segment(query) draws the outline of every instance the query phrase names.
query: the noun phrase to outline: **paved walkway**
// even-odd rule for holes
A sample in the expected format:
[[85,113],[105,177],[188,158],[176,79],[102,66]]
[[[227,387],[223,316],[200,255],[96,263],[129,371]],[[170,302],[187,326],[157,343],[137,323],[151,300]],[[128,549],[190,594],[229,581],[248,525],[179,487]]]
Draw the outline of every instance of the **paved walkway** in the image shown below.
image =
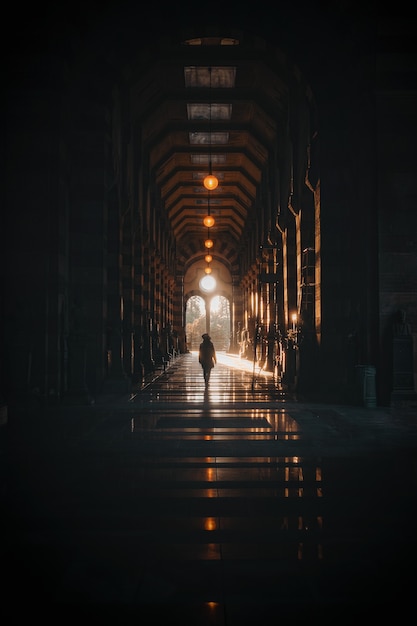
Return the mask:
[[178,357],[160,376],[126,396],[102,398],[95,405],[49,409],[36,415],[18,414],[3,434],[2,499],[5,510],[2,552],[3,571],[7,573],[2,596],[22,599],[12,604],[15,613],[28,607],[32,617],[55,623],[66,617],[73,619],[113,620],[120,624],[180,624],[184,626],[212,626],[276,625],[287,619],[337,624],[386,616],[401,622],[413,608],[417,488],[417,425],[415,409],[367,408],[297,402],[287,396],[271,376],[232,356],[220,353],[207,390],[195,352]]

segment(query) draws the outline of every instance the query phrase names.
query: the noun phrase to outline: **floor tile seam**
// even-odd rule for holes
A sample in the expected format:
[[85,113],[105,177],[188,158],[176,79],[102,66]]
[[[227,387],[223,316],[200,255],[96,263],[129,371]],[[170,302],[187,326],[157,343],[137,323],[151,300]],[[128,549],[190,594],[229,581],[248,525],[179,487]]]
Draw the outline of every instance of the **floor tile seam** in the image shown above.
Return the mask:
[[[305,495],[301,497],[295,494],[288,494],[288,496],[278,498],[274,495],[259,495],[249,494],[208,497],[204,495],[175,495],[171,498],[162,497],[157,494],[141,493],[141,505],[150,507],[146,514],[150,515],[154,506],[163,509],[172,508],[174,500],[178,507],[186,507],[190,515],[199,510],[201,515],[220,516],[219,509],[224,516],[226,510],[237,515],[239,509],[246,508],[247,516],[262,515],[265,509],[277,513],[287,512],[296,510],[303,511],[309,506],[309,511],[329,509],[334,505],[334,498],[329,502],[325,498],[314,495]],[[120,514],[130,513],[134,515],[136,507],[134,502],[125,504],[117,502],[112,502],[112,506],[120,506]],[[102,513],[108,509],[105,505],[99,508]],[[341,502],[346,501],[341,496]],[[60,499],[60,503],[64,502]]]
[[127,406],[113,407],[120,412],[127,412],[131,413],[140,410],[146,414],[150,414],[158,412],[169,413],[180,413],[185,409],[192,413],[196,413],[200,411],[209,411],[212,413],[219,413],[227,411],[234,412],[249,413],[252,411],[261,409],[283,413],[294,413],[297,411],[288,409],[286,406],[264,401],[260,402],[236,401],[234,400],[211,403],[209,407],[201,401],[168,402],[162,399],[154,402],[138,403]]
[[[225,497],[248,498],[256,498],[257,500],[270,498],[276,501],[277,498],[298,499],[302,497],[305,499],[306,495],[301,496],[295,493],[286,495],[282,492],[287,489],[290,490],[300,490],[300,488],[293,486],[283,486],[278,485],[264,487],[248,486],[244,487],[240,486],[226,486],[206,487],[202,486],[176,487],[162,487],[156,488],[152,491],[146,488],[142,488],[134,489],[134,497],[142,496],[146,498],[148,494],[152,497],[166,498],[171,500],[180,498],[205,497],[220,500]],[[204,493],[205,491],[215,492],[215,495],[209,496]],[[313,498],[318,496],[310,495]]]
[[119,413],[139,411],[145,415],[150,415],[161,412],[166,414],[179,415],[186,410],[190,415],[206,414],[206,418],[210,418],[212,415],[221,416],[229,414],[231,418],[239,414],[244,417],[250,413],[263,410],[275,413],[292,413],[283,407],[278,406],[268,403],[241,402],[239,403],[231,401],[232,402],[213,403],[209,406],[200,402],[189,402],[179,403],[175,406],[171,403],[161,401],[161,403],[155,404],[150,403],[133,405],[127,409],[121,407]]
[[[260,433],[252,434],[242,433],[218,432],[208,431],[204,433],[186,433],[179,439],[183,443],[193,443],[206,442],[208,436],[213,444],[224,442],[246,442],[249,446],[250,442],[271,441],[292,440],[288,438],[283,439],[282,437],[272,436],[268,433]],[[178,436],[174,433],[165,433],[162,438],[163,442],[174,442],[178,441]],[[151,437],[147,441],[155,441],[155,438]]]
[[[209,408],[197,406],[197,409],[186,407],[175,409],[161,406],[151,408],[140,406],[128,412],[120,411],[114,421],[119,418],[119,422],[126,418],[136,420],[140,419],[144,422],[156,421],[157,419],[169,421],[184,420],[184,422],[224,422],[243,421],[247,420],[249,423],[253,421],[264,421],[270,418],[282,418],[283,415],[288,419],[295,419],[295,412],[288,411],[269,406],[256,406],[252,405],[246,408],[223,406]],[[259,419],[254,415],[262,413]]]
[[[256,548],[268,546],[270,551],[284,549],[286,552],[299,549],[307,550],[316,549],[321,552],[317,559],[329,566],[343,558],[348,562],[368,562],[370,566],[378,567],[372,556],[372,550],[381,550],[382,538],[377,541],[370,537],[366,544],[367,556],[364,552],[364,538],[358,533],[350,536],[339,534],[330,535],[321,531],[308,531],[308,535],[302,531],[277,531],[268,536],[263,535],[260,530],[255,533],[244,530],[193,531],[187,530],[176,532],[166,528],[161,528],[157,531],[147,530],[135,530],[127,528],[113,529],[90,528],[76,531],[64,530],[52,537],[50,532],[47,539],[42,533],[31,532],[19,534],[19,541],[34,542],[40,546],[59,547],[64,540],[69,549],[75,544],[80,551],[83,547],[83,542],[91,548],[107,542],[109,555],[116,540],[118,544],[118,550],[123,550],[123,546],[134,548],[137,542],[146,542],[146,550],[151,550],[156,547],[160,550],[170,547],[174,549],[191,547],[203,551],[207,548],[218,549],[222,552],[222,557],[227,561],[227,552],[239,550],[241,556]],[[12,539],[9,544],[11,550],[17,542]],[[396,544],[393,537],[391,543]]]
[[[296,507],[293,499],[288,509],[275,507],[265,513],[246,510],[242,506],[237,510],[233,510],[230,506],[228,511],[219,508],[216,515],[208,515],[201,508],[172,510],[166,513],[151,510],[148,514],[143,511],[126,507],[116,511],[102,506],[93,511],[88,506],[72,512],[65,509],[51,508],[50,514],[53,525],[53,533],[41,522],[48,519],[41,513],[31,512],[30,520],[39,524],[35,527],[28,525],[29,530],[25,527],[20,528],[16,526],[14,529],[18,535],[25,532],[32,532],[36,534],[45,534],[45,538],[57,536],[66,531],[61,524],[55,525],[56,520],[67,521],[70,529],[75,532],[82,529],[81,522],[89,527],[97,529],[96,520],[102,520],[102,527],[137,530],[142,527],[152,530],[165,527],[176,528],[184,526],[188,529],[197,526],[199,531],[206,526],[208,519],[213,521],[217,528],[240,527],[250,530],[280,531],[284,532],[301,530],[306,533],[306,522],[316,530],[320,530],[329,535],[352,534],[362,521],[368,520],[365,514],[353,520],[348,517],[339,520],[332,517],[331,526],[317,514],[317,509]],[[375,535],[373,518],[371,523],[365,527],[361,525],[361,531]],[[303,520],[303,529],[299,528],[300,520]],[[239,505],[246,503],[239,501]],[[383,530],[379,535],[385,534]],[[269,501],[264,498],[264,503]],[[312,503],[306,503],[308,507]],[[328,506],[326,513],[330,511]]]
[[177,454],[182,455],[191,448],[196,448],[199,452],[193,456],[200,456],[202,450],[219,449],[219,453],[208,452],[206,456],[225,456],[225,452],[235,446],[235,453],[226,455],[240,457],[245,450],[244,456],[264,456],[258,452],[263,450],[269,456],[301,456],[306,454],[310,455],[320,446],[323,450],[346,451],[350,454],[352,450],[374,452],[380,452],[385,449],[401,447],[411,449],[417,444],[417,433],[401,433],[396,437],[389,433],[377,437],[372,434],[366,433],[360,438],[347,438],[337,434],[325,433],[313,433],[304,436],[296,434],[291,438],[284,436],[279,438],[261,433],[258,438],[255,433],[251,438],[243,436],[237,439],[224,433],[218,433],[218,437],[212,439],[172,436],[168,434],[154,437],[136,436],[134,440],[130,438],[81,438],[66,442],[62,442],[64,447],[67,443],[72,445],[72,449],[79,449],[80,453],[87,451],[89,445],[92,453],[101,448],[102,454],[111,453],[133,450],[138,454],[144,453],[148,456],[156,446],[160,446],[158,452],[162,454],[174,449]]
[[[108,492],[109,498],[120,493],[128,495],[133,494],[136,498],[140,495],[146,497],[149,493],[153,497],[175,497],[179,495],[183,497],[201,494],[203,498],[206,493],[217,493],[216,497],[221,498],[224,492],[237,493],[240,497],[257,492],[257,497],[266,497],[270,492],[272,497],[277,498],[279,492],[287,490],[291,493],[287,496],[283,494],[279,497],[306,497],[310,492],[312,497],[316,494],[312,492],[319,490],[323,491],[326,487],[321,483],[309,483],[302,486],[295,482],[281,482],[275,481],[261,482],[249,481],[245,483],[231,481],[215,483],[207,483],[199,481],[185,483],[154,481],[146,478],[146,485],[143,484],[144,480],[138,479],[137,485],[133,482],[126,491],[121,491],[118,485],[113,489],[95,491],[97,497]],[[54,491],[48,490],[47,495],[59,494],[59,488]],[[92,490],[88,488],[78,493],[89,494]],[[297,490],[299,495],[292,494]],[[214,497],[208,495],[205,497]]]
[[[225,495],[224,497],[206,498],[195,496],[167,498],[164,499],[143,495],[143,506],[148,506],[146,514],[133,505],[113,504],[119,507],[119,511],[115,513],[106,506],[96,506],[96,512],[87,506],[78,513],[71,512],[67,501],[57,500],[49,512],[48,519],[53,520],[54,524],[60,520],[65,524],[69,520],[73,523],[82,523],[82,520],[98,520],[99,525],[107,521],[123,520],[127,516],[132,519],[144,519],[163,516],[171,514],[173,505],[179,509],[186,508],[189,519],[200,518],[240,518],[243,514],[248,522],[252,519],[281,515],[285,517],[291,516],[324,517],[331,514],[331,506],[316,498],[302,498],[302,503],[298,497],[285,497],[285,503],[277,502],[277,498],[261,496],[254,497],[247,495],[240,497]],[[32,516],[28,516],[24,524],[32,524],[44,521],[44,516],[33,512]]]
[[[202,471],[214,469],[235,471],[240,470],[254,472],[259,472],[268,469],[272,471],[283,471],[288,468],[293,469],[298,469],[300,464],[285,465],[285,463],[272,463],[267,462],[263,463],[238,463],[240,462],[228,463],[205,462],[197,463],[193,462],[181,463],[158,463],[156,460],[150,463],[124,464],[119,467],[114,467],[115,471],[127,471],[135,473],[131,477],[133,481],[141,478],[142,476],[144,480],[150,480],[155,473],[161,473],[168,470],[174,472],[179,472],[183,471],[187,472]],[[303,463],[302,467],[304,471],[317,468],[317,463],[313,461],[310,463]],[[92,472],[96,471],[101,473],[101,468],[96,469],[94,466],[89,466],[88,471]]]
[[[231,546],[246,544],[251,545],[288,545],[288,543],[320,544],[327,546],[326,541],[331,542],[337,541],[337,547],[341,546],[340,540],[348,546],[353,540],[357,546],[357,539],[353,537],[349,539],[343,535],[328,537],[324,531],[318,530],[305,531],[277,529],[269,534],[262,533],[261,529],[254,531],[243,529],[220,529],[212,530],[196,529],[172,530],[167,526],[156,529],[133,529],[126,527],[117,529],[101,528],[85,528],[74,530],[61,530],[57,533],[45,533],[30,531],[20,534],[19,538],[28,541],[33,540],[42,545],[46,543],[50,546],[61,544],[63,539],[67,539],[70,533],[72,543],[88,539],[90,545],[97,545],[103,541],[120,540],[127,545],[129,541],[146,540],[146,546],[154,544],[160,545],[197,545],[204,546],[216,544]],[[9,544],[13,547],[13,541]]]
[[127,445],[132,441],[143,439],[146,437],[154,441],[159,440],[181,440],[197,439],[199,440],[208,441],[205,437],[209,436],[226,437],[231,438],[235,437],[238,441],[245,437],[248,441],[258,438],[270,440],[289,440],[306,436],[312,436],[302,431],[287,433],[280,431],[275,431],[270,428],[256,427],[256,432],[252,432],[252,428],[244,429],[220,427],[197,428],[169,428],[161,427],[155,430],[148,430],[139,432],[135,432],[123,437]]
[[[115,471],[122,469],[127,470],[138,470],[155,468],[162,471],[166,469],[179,470],[183,469],[187,470],[213,468],[224,469],[244,469],[253,470],[269,468],[273,470],[290,468],[291,469],[317,467],[321,462],[320,454],[315,458],[308,457],[300,459],[298,456],[294,457],[298,460],[292,460],[283,456],[271,460],[268,456],[259,460],[257,457],[249,457],[245,460],[241,460],[237,457],[228,457],[224,460],[212,455],[208,457],[170,457],[163,460],[156,456],[149,457],[145,458],[134,455],[130,458],[123,454],[123,458],[116,459],[112,458],[112,466]],[[94,470],[101,471],[102,467],[97,467],[95,459],[90,457],[90,461],[86,467],[85,463],[82,470],[84,473],[84,467],[90,471]],[[105,463],[107,459],[99,458]]]
[[[106,444],[114,446],[122,446],[127,449],[132,448],[140,449],[140,446],[151,443],[164,447],[170,446],[172,448],[187,445],[187,448],[198,445],[199,449],[204,447],[208,448],[212,447],[225,448],[232,446],[234,443],[240,450],[244,447],[249,447],[252,449],[261,448],[280,447],[287,446],[292,449],[296,445],[308,445],[319,437],[324,437],[321,433],[314,438],[313,434],[304,433],[305,437],[309,437],[309,440],[301,439],[295,439],[295,437],[300,437],[299,433],[294,433],[294,438],[284,434],[278,440],[274,435],[265,439],[264,435],[271,435],[270,431],[263,433],[259,433],[264,437],[262,440],[252,439],[204,439],[204,432],[199,440],[181,437],[181,431],[173,433],[165,433],[159,431],[156,433],[152,433],[152,437],[146,437],[146,432],[138,433],[134,438],[130,435],[124,435],[120,437],[107,436],[89,437],[80,438],[80,442],[92,445],[96,442],[101,445]],[[227,434],[220,430],[219,435]],[[258,433],[250,433],[254,436]]]
[[[192,532],[197,531],[214,532],[204,528],[208,517],[204,514],[158,514],[146,515],[139,513],[135,515],[128,515],[128,521],[124,512],[109,514],[105,517],[102,511],[98,510],[95,518],[78,513],[69,520],[67,515],[57,510],[52,521],[60,520],[68,522],[68,526],[54,525],[52,530],[43,526],[14,529],[18,537],[42,537],[49,541],[58,540],[62,535],[85,533],[112,533],[118,534],[126,532],[127,534],[148,531],[158,533],[162,530],[176,528],[181,525],[185,528],[180,532]],[[297,511],[289,513],[284,512],[248,517],[244,512],[240,514],[220,515],[215,516],[215,522],[218,526],[217,530],[233,532],[237,526],[246,532],[265,532],[294,533],[319,532],[332,539],[354,536],[360,531],[353,529],[350,522],[345,526],[340,525],[336,528],[326,528],[300,529],[295,527],[299,522],[300,518],[312,519],[312,515],[306,516],[300,515]],[[35,516],[31,519],[35,522],[42,521],[42,517]],[[98,527],[96,523],[98,519],[102,522]],[[313,519],[318,520],[314,512]],[[374,534],[371,528],[368,533]],[[289,528],[289,524],[295,526]]]
[[[212,426],[214,427],[194,428],[169,428],[159,427],[154,431],[150,433],[153,438],[158,437],[164,440],[164,437],[175,437],[181,441],[185,435],[189,437],[199,435],[213,435],[233,437],[235,434],[237,440],[241,441],[242,437],[247,437],[248,441],[258,435],[273,441],[278,439],[282,440],[289,441],[302,437],[312,437],[313,433],[303,430],[299,430],[285,431],[281,429],[276,429],[272,426],[268,427],[260,426],[251,426],[239,428]],[[133,436],[140,435],[140,432],[135,432]],[[212,439],[204,439],[209,443]],[[322,437],[322,432],[318,434]]]
[[[76,504],[83,505],[83,501],[90,501],[92,506],[101,506],[107,497],[112,506],[119,506],[126,510],[131,506],[133,511],[140,503],[139,496],[145,501],[163,504],[166,497],[171,494],[170,500],[176,499],[179,505],[184,506],[198,504],[216,504],[216,501],[227,503],[235,503],[237,507],[242,502],[268,502],[283,506],[287,502],[302,504],[320,503],[327,506],[331,503],[341,504],[349,502],[356,503],[366,494],[372,495],[373,485],[366,489],[361,490],[357,497],[347,493],[343,490],[339,496],[333,492],[325,493],[328,489],[326,485],[313,483],[303,488],[296,483],[292,484],[279,484],[260,486],[240,486],[234,487],[233,484],[225,486],[217,485],[213,486],[203,485],[178,486],[174,483],[168,486],[152,485],[148,486],[140,477],[136,483],[132,481],[124,491],[121,486],[116,484],[113,488],[98,488],[92,483],[83,488],[78,485],[65,485],[66,492],[62,494],[62,487],[56,485],[52,489],[44,488],[37,497],[39,507],[49,501],[51,509],[58,503]],[[278,497],[275,492],[278,487],[287,490],[285,494]],[[387,502],[387,510],[396,499],[389,498]],[[221,495],[226,491],[233,491],[233,495]],[[14,497],[15,493],[11,489],[9,497]],[[410,503],[414,503],[414,497],[410,496]],[[399,503],[403,502],[403,498],[398,497]]]
[[[155,426],[146,430],[147,433],[155,435],[156,434],[167,433],[190,434],[212,432],[221,432],[241,434],[256,434],[260,433],[264,434],[293,436],[299,434],[303,434],[303,432],[298,430],[275,430],[272,424],[263,420],[259,420],[259,424],[252,422],[246,422],[248,418],[236,419],[230,419],[226,418],[229,422],[216,419],[209,420],[203,419],[199,425],[195,420],[187,422],[186,420],[166,418],[159,418]],[[241,420],[244,423],[240,424]]]
[[[404,429],[391,429],[374,427],[367,431],[363,429],[359,431],[343,432],[336,428],[332,429],[323,428],[314,432],[303,430],[286,432],[286,431],[273,430],[273,427],[253,426],[248,425],[247,429],[222,426],[189,427],[185,425],[180,427],[166,427],[162,425],[154,429],[137,430],[132,433],[120,435],[127,444],[129,439],[134,440],[149,438],[154,440],[159,439],[189,439],[198,435],[202,438],[207,435],[213,435],[235,437],[240,439],[245,437],[249,440],[259,436],[275,440],[291,440],[297,438],[306,438],[315,439],[326,436],[333,439],[342,439],[353,443],[357,441],[372,442],[384,441],[393,438],[399,440],[409,437],[417,440],[417,432],[416,428]],[[79,437],[93,441],[97,437],[93,434],[75,435],[75,440]],[[100,439],[107,439],[104,434]],[[256,432],[251,431],[256,428]]]
[[[249,459],[256,457],[266,459],[272,456],[279,456],[283,457],[287,456],[309,458],[336,458],[350,460],[375,452],[392,451],[393,445],[380,446],[378,450],[369,446],[363,446],[360,450],[357,444],[349,446],[345,445],[341,442],[339,446],[327,446],[322,442],[317,442],[317,444],[307,447],[304,445],[292,450],[282,450],[275,447],[271,449],[255,450],[245,452],[245,450],[235,451],[207,451],[202,450],[199,454],[194,450],[192,454],[193,457],[205,458],[208,456],[217,458],[221,462],[226,462],[220,460],[233,457],[235,459],[244,459],[247,463]],[[151,450],[147,449],[137,450],[136,455],[142,458],[143,462],[166,463],[170,460],[173,462],[180,462],[184,459],[190,457],[190,451],[183,447],[181,450],[175,450],[175,456],[172,449],[166,450]],[[101,453],[107,452],[111,455],[123,454],[123,450],[119,446],[104,451],[100,450],[88,448],[81,450],[83,454],[87,453],[91,455],[97,454],[99,458]],[[403,450],[405,445],[397,445],[399,451]],[[76,450],[81,451],[78,445]],[[104,463],[103,455],[101,459]]]
[[[227,459],[233,459],[232,463],[250,463],[252,458],[260,458],[259,464],[266,463],[270,465],[268,458],[272,456],[288,456],[308,458],[335,458],[348,460],[358,458],[373,451],[367,448],[359,452],[355,446],[352,451],[345,446],[338,450],[321,445],[314,449],[299,449],[295,452],[289,452],[278,454],[276,450],[264,451],[262,455],[261,451],[246,453],[242,452],[234,454],[225,450],[224,454],[201,451],[199,455],[195,450],[193,454],[194,459],[200,458],[202,461],[192,461],[191,464],[196,462],[203,463],[203,466],[212,467],[204,461],[207,457],[216,458],[219,466],[231,466]],[[154,466],[166,466],[170,464],[180,467],[190,455],[187,450],[176,451],[175,456],[170,449],[164,453],[163,451],[146,451],[138,452],[135,461],[135,466],[139,468],[140,464],[147,467]],[[124,453],[118,448],[112,450],[110,455],[107,458],[100,455],[100,451],[88,449],[87,452],[90,457],[90,462],[96,455],[97,462],[101,467],[110,462],[118,462],[113,457]],[[403,448],[399,446],[398,450],[401,451]],[[392,448],[387,449],[387,451],[392,450]],[[383,447],[380,451],[384,451]]]
[[[167,439],[164,446],[150,446],[154,441],[150,440],[141,441],[144,445],[135,449],[136,456],[146,458],[152,458],[156,461],[166,462],[167,458],[178,460],[191,456],[198,458],[213,457],[220,459],[228,458],[241,459],[277,457],[324,457],[353,458],[366,454],[394,450],[409,449],[411,444],[409,439],[402,439],[396,442],[383,440],[378,442],[373,441],[347,442],[343,440],[333,441],[327,441],[319,440],[309,443],[294,441],[263,441],[257,440],[234,441],[230,443],[226,440],[217,440],[208,443],[201,441],[206,446],[197,448],[195,440],[182,440],[180,446],[172,446],[172,440]],[[72,449],[81,454],[100,455],[114,455],[127,453],[124,446],[116,443],[110,444],[105,448],[98,448],[94,446],[84,446],[81,442],[74,445]],[[192,452],[190,449],[192,443]]]
[[[230,498],[235,498],[246,499],[250,499],[254,506],[259,506],[259,503],[267,504],[278,506],[277,499],[285,498],[288,501],[292,501],[294,507],[296,501],[301,497],[296,494],[291,494],[285,495],[277,490],[274,492],[268,489],[263,490],[255,495],[252,490],[236,490],[231,488],[221,490],[209,499],[216,500],[216,506],[221,506],[223,501],[228,504]],[[205,494],[200,495],[201,490],[196,488],[195,492],[185,493],[181,491],[177,492],[167,492],[161,491],[160,498],[165,498],[167,502],[178,503],[178,499],[188,498],[186,499],[205,497]],[[148,498],[147,492],[139,492],[133,496],[139,497]],[[311,503],[304,502],[303,507],[311,506]],[[324,510],[324,505],[321,505],[320,510]],[[181,505],[186,506],[186,505],[181,500]],[[148,497],[152,501],[152,495]],[[306,496],[302,497],[305,501]],[[315,506],[319,506],[316,502]],[[299,508],[302,505],[298,504]]]
[[[361,459],[376,452],[383,453],[392,454],[394,450],[399,454],[406,449],[405,444],[391,445],[387,444],[378,448],[363,445],[360,449],[356,444],[349,447],[342,444],[337,448],[334,446],[329,447],[319,442],[315,447],[305,448],[300,448],[295,452],[280,454],[280,456],[295,456],[307,458],[309,457],[325,459],[337,459],[341,461],[354,463],[356,459]],[[147,464],[170,463],[166,459],[173,459],[172,463],[180,463],[190,455],[186,450],[182,450],[173,458],[172,454],[168,452],[166,454],[143,451],[138,453],[142,458],[142,462]],[[277,456],[276,450],[264,451],[263,456],[259,451],[246,454],[242,453],[236,454],[226,452],[222,455],[202,452],[198,455],[194,453],[193,456],[199,456],[203,459],[207,456],[211,456],[219,458],[226,458],[234,456],[235,459],[249,459],[256,456],[260,457],[262,456],[266,459],[270,456]],[[112,454],[119,454],[120,450],[112,450]],[[89,453],[94,455],[94,450]]]
[[[259,444],[260,440],[252,440],[238,446],[236,441],[232,444],[227,440],[216,440],[209,445],[194,440],[182,440],[179,444],[176,440],[168,439],[162,442],[151,439],[137,441],[142,445],[133,445],[128,447],[119,443],[110,443],[106,446],[93,445],[89,442],[79,442],[72,444],[61,450],[60,457],[76,460],[81,463],[85,459],[95,462],[119,462],[133,460],[137,463],[142,462],[178,463],[191,462],[201,462],[201,459],[207,459],[207,462],[228,463],[232,462],[243,463],[257,462],[264,463],[270,458],[277,459],[288,459],[288,464],[295,458],[300,458],[307,462],[312,459],[323,457],[315,444],[305,444],[294,447],[287,447],[287,441],[278,443],[286,445],[278,445],[269,446],[265,445],[261,448],[252,444]],[[326,450],[324,441],[317,442]],[[205,445],[195,445],[201,443]]]
[[[157,478],[146,476],[146,486],[142,486],[144,490],[165,489],[200,489],[227,489],[231,488],[238,489],[252,489],[282,487],[288,487],[302,489],[306,489],[314,487],[319,488],[323,488],[323,481],[311,479],[299,480],[295,478],[291,479],[268,477],[263,477],[250,479],[240,478],[220,478],[212,480],[176,478],[169,479]],[[137,478],[141,481],[141,476]],[[370,483],[370,488],[374,485]]]
[[[127,447],[138,447],[141,443],[145,443],[145,439],[148,434],[153,436],[148,436],[148,440],[156,445],[165,446],[165,448],[168,443],[171,447],[175,444],[179,445],[192,443],[189,438],[181,437],[181,433],[187,434],[187,429],[171,429],[168,431],[159,428],[152,431],[145,430],[132,432],[124,432],[120,433],[116,436],[102,435],[101,434],[80,436],[80,440],[92,445],[96,442],[102,445],[106,443],[111,444],[118,444]],[[326,435],[327,433],[320,432],[316,435],[308,430],[286,432],[279,430],[268,429],[263,432],[254,432],[253,433],[251,428],[249,433],[245,431],[241,431],[244,436],[268,435],[267,444],[286,444],[303,443],[298,439],[293,438],[308,437],[312,440]],[[203,445],[207,448],[212,447],[219,441],[211,439],[205,439],[204,435],[209,434],[213,434],[212,429],[207,430],[203,430],[201,438],[192,440],[201,448]],[[264,441],[258,441],[251,439],[243,439],[236,440],[236,444],[241,448],[245,441],[253,448],[257,445],[265,445]],[[231,434],[220,428],[216,434],[220,435]],[[194,432],[188,434],[194,435],[199,433]],[[71,440],[76,441],[77,437]],[[229,439],[228,442],[234,442]],[[275,438],[279,436],[279,440]]]
[[[249,430],[230,429],[219,427],[201,429],[197,428],[190,428],[186,430],[182,428],[168,428],[162,427],[155,431],[145,431],[149,438],[155,440],[156,436],[166,439],[175,440],[180,438],[181,440],[192,439],[205,440],[205,436],[230,437],[234,437],[237,439],[253,440],[257,438],[261,438],[269,440],[290,440],[295,438],[299,438],[304,436],[303,432],[284,433],[266,428],[253,427],[258,430],[255,434]],[[139,438],[143,437],[143,433],[133,434]]]
[[[294,412],[311,418],[311,413],[316,413],[322,411],[335,411],[340,418],[356,422],[359,426],[368,422],[371,426],[375,424],[377,419],[381,420],[384,425],[388,423],[397,424],[398,421],[402,426],[402,419],[391,415],[389,408],[383,408],[375,410],[364,409],[361,407],[341,405],[318,405],[290,403],[287,401],[278,401],[271,399],[267,401],[261,400],[256,402],[252,399],[238,402],[247,408],[248,403],[253,403],[254,408],[264,405],[272,410],[277,409],[281,409]],[[230,406],[230,404],[236,405],[236,400],[232,400],[228,403],[223,400],[218,403],[214,403],[214,406]],[[184,402],[189,405],[190,402]]]

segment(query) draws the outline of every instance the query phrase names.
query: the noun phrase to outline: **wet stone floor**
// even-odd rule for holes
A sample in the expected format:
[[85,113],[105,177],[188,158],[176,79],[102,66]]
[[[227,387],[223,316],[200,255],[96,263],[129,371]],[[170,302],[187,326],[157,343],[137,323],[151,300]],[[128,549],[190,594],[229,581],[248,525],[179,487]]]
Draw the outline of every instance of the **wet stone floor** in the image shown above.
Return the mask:
[[3,610],[12,602],[15,617],[28,608],[32,617],[47,623],[87,619],[100,623],[200,626],[279,625],[283,619],[337,624],[388,616],[401,621],[413,607],[416,555],[417,422],[414,409],[368,408],[300,402],[285,393],[273,376],[234,356],[221,353],[207,389],[195,352],[178,356],[166,370],[125,397],[101,397],[94,405],[16,412],[2,432],[2,518]]

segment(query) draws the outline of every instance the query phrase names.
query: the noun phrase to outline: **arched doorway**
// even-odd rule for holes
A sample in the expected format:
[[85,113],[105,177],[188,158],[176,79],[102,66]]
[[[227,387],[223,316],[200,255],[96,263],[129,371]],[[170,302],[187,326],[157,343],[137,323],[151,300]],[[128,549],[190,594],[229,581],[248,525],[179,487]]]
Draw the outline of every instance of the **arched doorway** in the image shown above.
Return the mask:
[[201,342],[201,336],[206,330],[206,319],[204,299],[198,295],[193,295],[187,300],[186,307],[186,324],[185,329],[186,335],[187,349],[190,351],[198,350],[199,343]]
[[206,297],[199,295],[193,295],[187,300],[186,307],[186,327],[187,347],[189,351],[197,351],[201,341],[201,337],[204,332],[209,332],[217,351],[228,351],[230,346],[230,302],[225,296],[217,295]]

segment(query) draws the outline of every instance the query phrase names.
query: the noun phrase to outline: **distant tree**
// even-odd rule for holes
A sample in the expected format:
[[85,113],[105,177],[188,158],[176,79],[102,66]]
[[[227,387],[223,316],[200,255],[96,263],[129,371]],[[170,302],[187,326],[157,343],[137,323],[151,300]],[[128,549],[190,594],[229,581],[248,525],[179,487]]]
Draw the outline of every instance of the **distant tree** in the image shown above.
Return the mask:
[[196,319],[200,318],[204,311],[204,303],[203,299],[199,296],[192,296],[187,303],[187,310],[186,314],[187,322],[188,323],[192,324]]
[[199,296],[193,296],[187,301],[186,318],[186,325],[187,345],[189,350],[196,350],[200,342],[200,338],[206,327],[205,322],[205,309],[204,300]]
[[226,350],[229,348],[230,340],[230,305],[228,299],[222,296],[219,296],[212,300],[212,305],[210,327],[213,340],[216,344],[218,350]]

